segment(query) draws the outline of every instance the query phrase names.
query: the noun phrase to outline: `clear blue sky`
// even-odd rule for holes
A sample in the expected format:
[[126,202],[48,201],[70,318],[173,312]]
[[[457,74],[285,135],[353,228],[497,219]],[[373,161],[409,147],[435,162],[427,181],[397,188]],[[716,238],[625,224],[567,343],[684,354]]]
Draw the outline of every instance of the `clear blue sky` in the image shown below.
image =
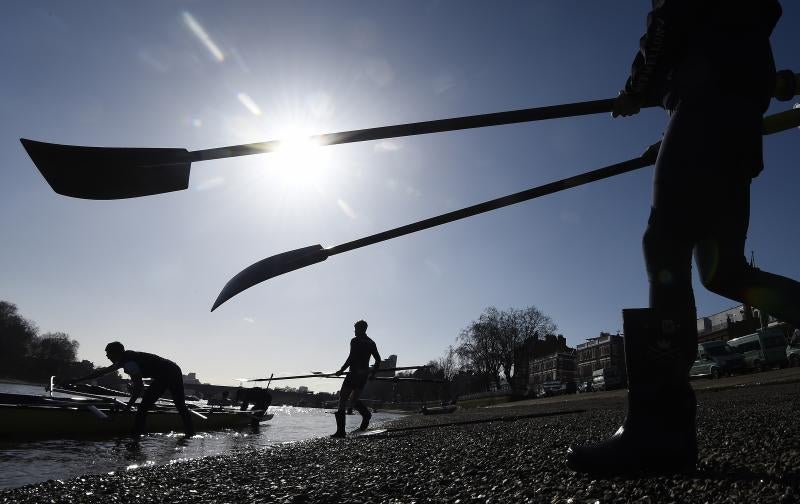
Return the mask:
[[[431,1],[397,2],[18,2],[6,9],[0,25],[0,118],[0,298],[13,302],[44,331],[65,331],[80,342],[80,357],[104,364],[103,345],[112,340],[169,357],[204,381],[234,385],[233,378],[336,369],[345,359],[354,321],[365,318],[382,354],[398,354],[398,365],[420,364],[440,356],[461,330],[490,304],[502,308],[535,305],[552,317],[572,346],[603,331],[621,330],[620,309],[647,305],[647,286],[640,244],[649,209],[651,168],[342,255],[252,288],[210,314],[209,308],[224,283],[240,269],[266,256],[314,244],[329,246],[632,157],[660,138],[667,117],[655,108],[632,118],[613,120],[606,115],[322,148],[309,157],[266,155],[194,164],[189,191],[131,200],[87,201],[55,195],[19,145],[18,137],[78,145],[206,148],[278,138],[297,133],[319,133],[611,97],[622,87],[643,30],[649,2],[553,0],[522,2]],[[766,170],[753,184],[752,224],[747,247],[762,268],[800,279],[798,130],[766,139]],[[784,15],[772,38],[778,67],[800,70],[800,2],[783,1]],[[700,314],[714,313],[736,304],[695,287]],[[333,389],[332,383],[307,382],[314,390]],[[792,106],[774,103],[774,112]]]

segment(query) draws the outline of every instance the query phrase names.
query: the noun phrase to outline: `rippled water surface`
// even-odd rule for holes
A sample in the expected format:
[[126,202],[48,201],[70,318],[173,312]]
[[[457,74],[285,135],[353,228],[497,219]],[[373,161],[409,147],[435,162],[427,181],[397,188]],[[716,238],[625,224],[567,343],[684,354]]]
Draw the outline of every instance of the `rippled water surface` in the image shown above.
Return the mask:
[[[323,409],[279,406],[268,409],[275,417],[255,430],[248,428],[237,431],[231,430],[201,433],[190,439],[183,439],[182,433],[155,434],[143,437],[137,448],[129,447],[129,438],[97,440],[43,440],[18,442],[0,441],[0,488],[8,488],[53,479],[64,479],[84,474],[132,470],[145,466],[167,464],[210,455],[230,453],[278,444],[320,437],[335,431],[335,419]],[[0,384],[0,392],[43,395],[43,388],[26,385]],[[398,418],[397,415],[377,412],[373,416],[372,425]],[[360,421],[360,415],[348,415],[347,420],[348,430],[355,429]]]

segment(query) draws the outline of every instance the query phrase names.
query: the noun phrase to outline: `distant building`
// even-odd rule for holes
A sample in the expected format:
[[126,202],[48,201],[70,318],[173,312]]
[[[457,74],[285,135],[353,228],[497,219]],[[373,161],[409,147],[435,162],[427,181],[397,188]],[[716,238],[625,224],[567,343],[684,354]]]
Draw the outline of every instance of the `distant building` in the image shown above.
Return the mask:
[[186,385],[194,385],[202,383],[197,379],[196,374],[195,372],[191,372],[186,375],[183,375],[183,383]]
[[[757,331],[763,325],[772,326],[781,323],[773,317],[745,305],[738,305],[726,310],[697,319],[698,342],[713,341],[725,341]],[[765,320],[760,320],[763,314]]]
[[301,394],[308,394],[309,392],[309,390],[307,386],[299,386],[297,390],[298,393]]
[[[394,384],[383,381],[369,381],[364,388],[362,392],[361,397],[365,399],[380,399],[389,400],[393,396]],[[395,371],[380,371],[383,370],[397,368],[397,355],[392,354],[387,358],[382,360],[380,364],[379,370],[375,375],[379,377],[395,377]]]
[[544,338],[534,337],[528,338],[519,348],[516,355],[514,366],[514,378],[513,389],[518,393],[526,393],[532,390],[531,376],[533,375],[533,362],[537,359],[549,355],[557,353],[567,353],[574,352],[574,349],[567,346],[566,339],[563,335],[558,335],[548,334]]
[[569,352],[556,352],[546,356],[534,359],[531,364],[529,379],[529,388],[533,391],[539,391],[545,382],[551,382],[555,381],[563,384],[574,383],[576,379],[576,356],[573,350]]
[[380,371],[380,369],[392,369],[397,367],[397,355],[392,354],[387,358],[381,361],[379,369],[375,376],[393,377],[396,373],[393,371]]
[[601,332],[599,337],[590,338],[585,342],[576,346],[577,354],[577,379],[581,382],[586,382],[592,380],[592,374],[595,370],[607,368],[616,368],[623,375],[625,375],[626,369],[625,362],[624,339],[619,334],[613,335],[609,333]]

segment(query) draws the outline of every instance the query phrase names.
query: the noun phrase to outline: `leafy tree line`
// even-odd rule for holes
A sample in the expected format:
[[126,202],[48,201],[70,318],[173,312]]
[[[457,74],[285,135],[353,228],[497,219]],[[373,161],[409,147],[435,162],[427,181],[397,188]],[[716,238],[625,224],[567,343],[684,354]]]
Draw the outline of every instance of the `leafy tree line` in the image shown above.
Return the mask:
[[[40,333],[35,323],[20,315],[15,304],[5,301],[0,301],[0,378],[5,378],[35,381],[46,381],[51,376],[79,376],[90,372],[96,368],[89,360],[77,361],[77,352],[80,344],[64,332],[54,332]],[[113,374],[110,379],[115,379]]]

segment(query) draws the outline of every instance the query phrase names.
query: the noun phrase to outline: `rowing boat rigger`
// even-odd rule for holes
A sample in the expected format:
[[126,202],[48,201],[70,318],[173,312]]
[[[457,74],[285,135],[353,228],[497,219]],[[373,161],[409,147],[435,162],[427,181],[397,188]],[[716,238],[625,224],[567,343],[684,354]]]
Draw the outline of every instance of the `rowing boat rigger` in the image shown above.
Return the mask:
[[[91,400],[68,397],[52,397],[12,394],[0,394],[0,439],[105,437],[124,436],[131,433],[134,425],[135,411],[123,411],[111,400]],[[206,418],[194,423],[197,431],[246,428],[271,419],[271,414],[262,415],[262,411],[241,411],[228,408],[204,408],[195,410]],[[182,419],[174,408],[160,407],[148,413],[146,421],[146,433],[182,431]]]

